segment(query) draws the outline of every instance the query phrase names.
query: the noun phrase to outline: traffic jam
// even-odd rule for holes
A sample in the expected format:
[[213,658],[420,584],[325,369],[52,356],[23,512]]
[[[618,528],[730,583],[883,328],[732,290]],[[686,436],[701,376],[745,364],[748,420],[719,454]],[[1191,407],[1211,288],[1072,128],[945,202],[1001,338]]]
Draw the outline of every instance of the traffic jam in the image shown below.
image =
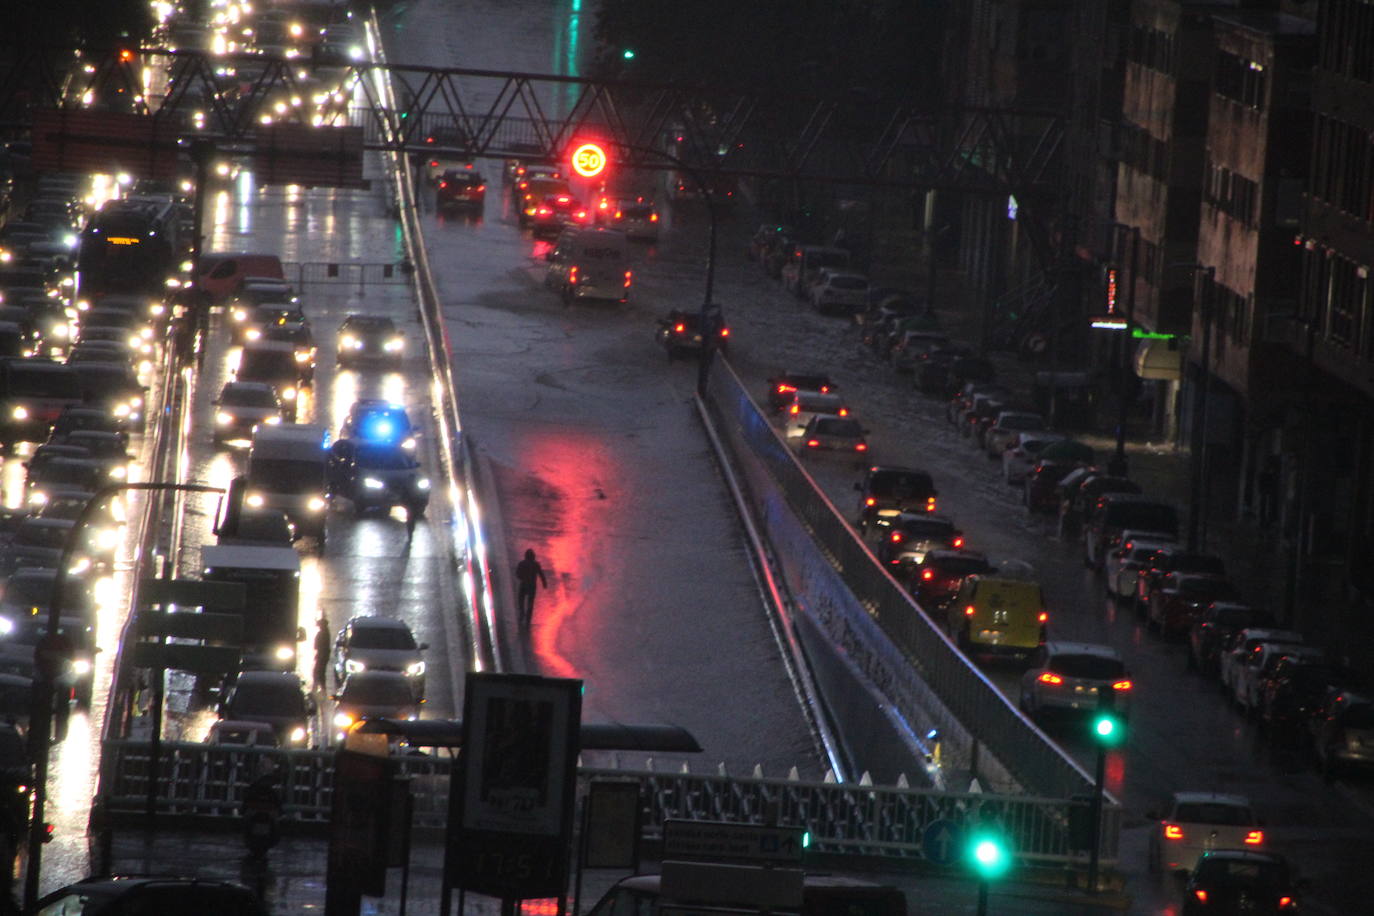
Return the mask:
[[[178,468],[221,492],[185,496],[186,528],[170,549],[178,575],[243,586],[241,664],[228,672],[170,672],[167,738],[260,748],[333,747],[361,719],[455,715],[453,634],[422,611],[434,591],[456,592],[451,571],[414,572],[411,560],[432,562],[431,500],[445,500],[426,391],[430,376],[409,290],[336,288],[306,279],[305,261],[393,255],[376,231],[368,249],[316,256],[291,236],[300,189],[266,192],[243,161],[217,162],[205,246],[193,272],[193,184],[34,170],[23,142],[10,142],[1,161],[13,179],[0,241],[0,438],[4,451],[0,623],[0,754],[19,748],[0,768],[26,806],[33,773],[23,743],[39,645],[48,635],[58,566],[66,563],[59,633],[72,648],[59,675],[58,738],[95,744],[132,591],[143,495],[114,494],[88,510],[97,491],[150,480],[158,446],[186,453]],[[521,158],[475,161],[419,152],[411,159],[423,202],[444,220],[483,220],[491,193],[537,257],[539,282],[562,305],[651,310],[652,342],[669,364],[714,354],[735,360],[782,439],[913,602],[1022,712],[1081,761],[1090,757],[1080,726],[1106,707],[1137,728],[1151,683],[1132,668],[1139,655],[1181,657],[1190,683],[1208,685],[1302,770],[1357,784],[1374,759],[1374,707],[1362,678],[1278,623],[1267,603],[1230,577],[1225,557],[1188,546],[1186,517],[1172,497],[1149,493],[1103,450],[1053,423],[1043,401],[949,329],[921,293],[872,284],[851,250],[771,221],[744,231],[745,195],[732,182],[706,191],[745,249],[755,294],[763,278],[770,312],[728,324],[721,307],[658,309],[649,275],[660,247],[699,225],[702,202],[680,176],[571,178],[576,165]],[[1188,900],[1202,899],[1230,856],[1289,903],[1308,888],[1274,844],[1260,798],[1194,785],[1180,772],[1149,813],[1143,863],[1153,874],[1188,874]],[[357,87],[336,84],[330,63],[364,57],[364,30],[346,16],[301,27],[284,8],[217,2],[207,22],[172,15],[162,33],[173,44],[312,61],[307,94],[277,104],[314,107],[318,124],[345,108]],[[1021,553],[983,546],[1034,537],[1090,569],[1107,613],[1135,620],[1149,641],[1082,639],[1056,595],[1057,582]],[[943,426],[938,468],[912,449],[896,450],[890,415],[859,398],[875,378]],[[844,340],[844,370],[823,359],[781,367],[762,330],[796,320],[783,302]],[[940,479],[950,457],[1018,510],[995,532],[982,514],[963,523],[952,512],[957,484]],[[129,725],[150,728],[149,690],[138,690],[126,714]],[[183,375],[193,393],[180,416],[169,393]],[[1060,402],[1055,419],[1070,419],[1074,404]],[[861,362],[864,386],[847,384]],[[387,600],[404,580],[401,605]]]

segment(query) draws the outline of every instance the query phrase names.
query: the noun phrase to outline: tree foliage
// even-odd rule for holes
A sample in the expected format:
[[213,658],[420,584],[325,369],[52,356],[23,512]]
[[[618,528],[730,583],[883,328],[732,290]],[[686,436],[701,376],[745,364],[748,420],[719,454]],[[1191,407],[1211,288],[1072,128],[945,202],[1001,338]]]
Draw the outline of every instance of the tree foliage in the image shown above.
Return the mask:
[[[934,0],[602,0],[596,23],[598,75],[725,87],[750,91],[787,91],[828,95],[858,89],[891,97],[919,94],[934,81],[939,50],[939,3]],[[635,51],[632,61],[622,58],[626,48]]]

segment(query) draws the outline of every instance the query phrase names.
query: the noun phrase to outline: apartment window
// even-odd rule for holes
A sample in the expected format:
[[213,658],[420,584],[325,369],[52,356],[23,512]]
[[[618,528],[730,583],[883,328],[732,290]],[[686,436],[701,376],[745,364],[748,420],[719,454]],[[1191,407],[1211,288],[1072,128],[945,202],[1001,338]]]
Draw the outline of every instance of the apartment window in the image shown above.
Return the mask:
[[1215,90],[1217,94],[1248,107],[1258,109],[1264,107],[1267,89],[1267,73],[1262,65],[1230,53],[1218,52],[1215,79]]
[[1335,72],[1357,80],[1369,83],[1374,82],[1374,6],[1367,0],[1329,0],[1323,7],[1324,19],[1317,31],[1319,43],[1319,66],[1323,69]]
[[1204,177],[1203,197],[1206,203],[1237,221],[1249,226],[1256,226],[1257,216],[1258,184],[1253,181],[1224,167],[1210,162]]
[[1359,321],[1364,309],[1368,285],[1366,280],[1358,276],[1356,265],[1347,259],[1338,256],[1332,258],[1329,277],[1329,323],[1326,336],[1332,343],[1352,349],[1358,341]]
[[1172,34],[1142,26],[1132,26],[1127,51],[1129,60],[1140,65],[1164,74],[1172,74],[1174,64],[1174,38]]
[[1312,193],[1317,197],[1362,220],[1374,219],[1374,145],[1368,131],[1321,114],[1316,119],[1313,172],[1311,178]]

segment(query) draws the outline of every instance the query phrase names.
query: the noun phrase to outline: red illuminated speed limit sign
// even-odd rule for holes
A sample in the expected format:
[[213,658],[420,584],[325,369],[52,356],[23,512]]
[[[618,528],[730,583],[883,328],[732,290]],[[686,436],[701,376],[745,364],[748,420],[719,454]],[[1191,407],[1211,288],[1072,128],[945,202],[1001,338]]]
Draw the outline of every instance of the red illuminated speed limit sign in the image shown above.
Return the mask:
[[576,173],[585,178],[593,178],[597,176],[605,169],[607,162],[607,153],[598,143],[586,142],[576,147],[571,156],[571,166]]

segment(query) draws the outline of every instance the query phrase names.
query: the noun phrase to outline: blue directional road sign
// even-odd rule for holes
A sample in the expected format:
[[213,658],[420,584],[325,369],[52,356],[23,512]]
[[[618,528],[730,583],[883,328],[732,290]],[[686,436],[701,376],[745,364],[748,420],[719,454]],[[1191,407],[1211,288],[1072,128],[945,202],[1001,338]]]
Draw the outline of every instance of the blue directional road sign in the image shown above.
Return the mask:
[[964,846],[964,831],[961,825],[949,820],[941,819],[929,823],[922,833],[922,850],[926,859],[934,864],[951,865],[961,856]]

